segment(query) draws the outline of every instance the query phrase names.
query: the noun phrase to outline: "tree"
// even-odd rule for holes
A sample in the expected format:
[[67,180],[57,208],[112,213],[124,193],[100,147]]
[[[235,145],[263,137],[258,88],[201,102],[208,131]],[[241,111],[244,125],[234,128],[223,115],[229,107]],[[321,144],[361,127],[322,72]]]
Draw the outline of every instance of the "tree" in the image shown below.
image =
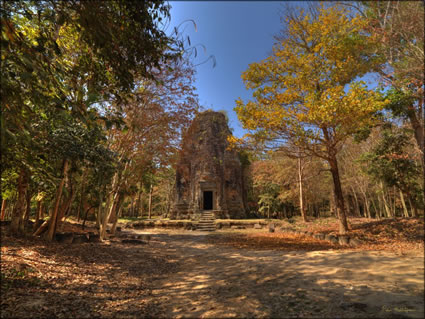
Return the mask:
[[[94,159],[83,160],[91,150],[103,152],[97,146],[98,139],[86,139],[94,144],[81,143],[86,136],[101,120],[108,122],[108,118],[102,116],[106,108],[122,103],[130,96],[141,79],[160,82],[155,77],[166,63],[173,63],[181,58],[182,41],[168,36],[161,29],[160,24],[169,17],[169,6],[162,1],[46,1],[10,1],[2,3],[0,10],[2,31],[1,44],[2,51],[1,64],[2,73],[1,82],[1,153],[8,156],[2,156],[2,167],[6,168],[7,174],[2,174],[2,185],[12,184],[3,177],[12,177],[19,201],[14,207],[12,228],[17,232],[23,229],[23,219],[29,179],[39,180],[38,187],[44,188],[47,183],[58,192],[49,192],[56,204],[52,214],[49,237],[53,238],[58,220],[71,204],[73,197],[71,196],[61,205],[62,192],[68,187],[71,195],[75,194],[74,177],[67,176],[68,168],[70,174],[78,174],[79,169]],[[64,135],[55,137],[49,141],[65,139],[66,144],[53,148],[46,144],[52,132],[64,130]],[[99,186],[102,190],[109,179],[99,177]],[[114,121],[119,122],[123,117],[118,108]],[[72,119],[70,126],[66,126],[66,119]],[[72,131],[80,125],[81,131]],[[109,163],[110,157],[105,156],[104,160]],[[85,145],[80,149],[74,149],[79,145]]]
[[[109,195],[113,200],[109,200],[109,214],[113,215],[118,205],[113,203],[123,199],[116,195],[122,193],[121,197],[125,195],[124,189],[135,188],[137,195],[139,201],[146,185],[149,196],[149,217],[152,210],[152,198],[156,179],[155,175],[173,163],[179,142],[180,134],[189,124],[199,108],[199,104],[193,83],[194,70],[190,61],[183,59],[178,61],[169,61],[168,68],[162,67],[158,70],[153,70],[155,77],[159,82],[147,79],[139,79],[137,88],[132,92],[132,96],[115,106],[115,110],[121,110],[126,114],[123,118],[125,129],[119,126],[112,127],[109,131],[110,148],[119,156],[121,162],[126,164],[119,167],[114,178],[115,183]],[[102,237],[106,234],[106,221],[102,229]],[[110,219],[106,216],[103,221]]]
[[418,217],[417,208],[423,208],[423,201],[421,188],[423,188],[418,179],[420,175],[420,169],[416,162],[413,154],[407,151],[413,149],[409,136],[409,132],[404,129],[400,129],[393,127],[388,127],[382,131],[382,138],[370,152],[363,154],[362,160],[368,162],[367,173],[390,187],[395,186],[400,190],[403,203],[404,201],[403,192],[413,205],[413,216]]
[[[384,57],[386,62],[378,71],[386,85],[390,86],[389,98],[391,102],[388,106],[395,116],[407,119],[413,128],[416,143],[424,156],[424,73],[424,33],[424,1],[362,1],[357,8],[366,18],[368,22],[364,29],[370,34],[372,39],[378,44],[378,53]],[[422,157],[422,170],[424,170],[424,161]]]
[[350,18],[346,10],[337,4],[327,7],[321,4],[318,8],[313,6],[308,13],[300,10],[298,14],[289,13],[286,18],[287,28],[278,39],[278,43],[274,46],[272,55],[263,61],[251,64],[242,76],[247,89],[254,89],[253,100],[245,103],[239,98],[235,110],[244,127],[251,130],[262,131],[265,136],[283,144],[288,143],[297,147],[305,153],[320,157],[328,162],[332,174],[337,211],[340,223],[340,233],[345,233],[348,229],[343,194],[340,181],[337,156],[341,146],[347,138],[363,127],[373,125],[376,112],[384,107],[385,103],[377,92],[367,89],[365,83],[354,80],[370,71],[376,70],[380,62],[379,57],[375,55],[373,45],[362,31],[365,21],[359,16]]

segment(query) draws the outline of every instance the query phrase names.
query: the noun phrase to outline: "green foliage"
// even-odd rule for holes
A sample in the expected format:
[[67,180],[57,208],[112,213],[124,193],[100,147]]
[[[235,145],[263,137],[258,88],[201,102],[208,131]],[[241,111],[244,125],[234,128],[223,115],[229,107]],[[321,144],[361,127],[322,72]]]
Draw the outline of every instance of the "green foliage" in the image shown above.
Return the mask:
[[366,172],[377,180],[382,181],[388,186],[396,186],[414,199],[417,204],[423,202],[421,187],[418,178],[420,176],[421,168],[409,152],[413,147],[411,139],[411,131],[406,129],[400,129],[393,127],[389,127],[382,131],[382,135],[381,139],[371,151],[362,155],[361,161],[367,163]]
[[390,101],[386,108],[391,111],[394,116],[396,117],[409,118],[409,112],[414,112],[413,106],[415,102],[416,98],[413,94],[413,92],[399,90],[392,88],[386,92],[386,98]]
[[[170,6],[163,1],[58,1],[52,0],[40,1],[5,1],[0,8],[2,18],[1,55],[1,134],[2,194],[7,200],[15,197],[20,172],[25,171],[30,177],[30,194],[39,193],[46,205],[53,200],[62,177],[64,162],[70,163],[70,168],[64,185],[62,203],[79,197],[81,209],[102,205],[109,193],[117,191],[124,195],[133,194],[143,185],[154,184],[156,169],[173,160],[180,133],[199,106],[192,82],[194,73],[192,64],[183,58],[183,40],[176,36],[167,36],[162,29],[163,22],[168,19]],[[116,185],[110,185],[115,172],[120,176]],[[141,174],[146,180],[140,183]]]

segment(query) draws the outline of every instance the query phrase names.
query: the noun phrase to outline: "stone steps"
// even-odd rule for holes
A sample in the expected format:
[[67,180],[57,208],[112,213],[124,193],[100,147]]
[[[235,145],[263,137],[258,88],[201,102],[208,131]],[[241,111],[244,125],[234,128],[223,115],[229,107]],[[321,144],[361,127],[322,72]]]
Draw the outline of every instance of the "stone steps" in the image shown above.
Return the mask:
[[204,231],[215,231],[216,229],[215,223],[214,220],[215,220],[214,215],[212,212],[202,212],[201,215],[200,219],[197,224],[197,230]]

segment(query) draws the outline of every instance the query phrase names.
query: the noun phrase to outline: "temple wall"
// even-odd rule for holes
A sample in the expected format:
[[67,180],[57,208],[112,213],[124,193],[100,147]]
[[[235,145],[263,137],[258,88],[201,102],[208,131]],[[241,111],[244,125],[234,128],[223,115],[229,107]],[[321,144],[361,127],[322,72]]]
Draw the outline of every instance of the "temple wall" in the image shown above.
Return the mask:
[[[235,151],[227,149],[228,145],[227,138],[231,133],[224,114],[218,112],[206,111],[198,115],[194,120],[183,138],[182,148],[176,170],[176,180],[174,192],[174,201],[169,214],[170,219],[197,219],[203,210],[211,204],[216,218],[245,218],[246,214],[243,192],[243,180],[241,164]],[[212,203],[209,202],[209,194],[204,192],[212,192]]]

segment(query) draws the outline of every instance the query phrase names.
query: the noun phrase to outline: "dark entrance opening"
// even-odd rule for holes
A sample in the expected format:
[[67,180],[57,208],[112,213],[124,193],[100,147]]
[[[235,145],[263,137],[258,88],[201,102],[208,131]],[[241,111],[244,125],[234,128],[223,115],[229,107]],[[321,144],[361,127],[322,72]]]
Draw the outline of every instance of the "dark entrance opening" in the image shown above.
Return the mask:
[[203,209],[206,210],[212,210],[213,208],[213,192],[211,191],[204,191],[203,194]]

